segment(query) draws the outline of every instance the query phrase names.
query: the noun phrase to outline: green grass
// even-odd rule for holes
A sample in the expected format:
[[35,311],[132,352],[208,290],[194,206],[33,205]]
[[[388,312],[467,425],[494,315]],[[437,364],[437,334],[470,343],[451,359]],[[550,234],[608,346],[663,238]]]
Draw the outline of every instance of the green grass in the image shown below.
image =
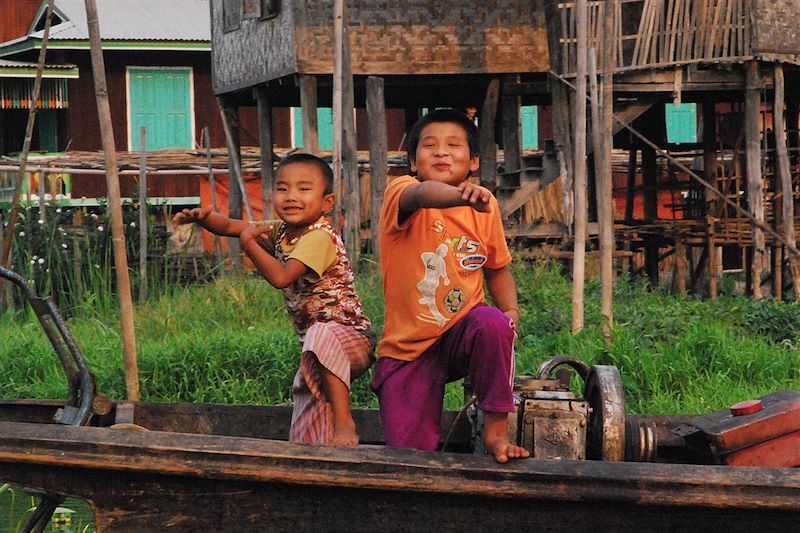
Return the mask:
[[[758,302],[728,295],[713,302],[668,296],[659,291],[649,292],[641,283],[620,277],[615,288],[615,321],[612,345],[606,345],[600,330],[599,285],[595,280],[587,284],[586,330],[576,336],[571,335],[571,286],[556,265],[518,262],[513,270],[519,287],[522,322],[517,347],[517,373],[531,375],[543,361],[555,356],[573,356],[592,364],[613,364],[621,370],[628,413],[688,414],[715,411],[736,402],[783,389],[800,390],[800,357],[799,353],[800,307],[795,303]],[[291,403],[290,387],[298,362],[299,346],[287,318],[280,293],[255,275],[221,278],[208,285],[173,290],[138,307],[135,316],[141,391],[143,401],[238,403],[269,405]],[[59,364],[39,326],[26,315],[8,313],[0,318],[0,398],[64,398],[66,386]],[[117,316],[110,312],[74,315],[68,323],[97,377],[99,392],[115,400],[125,398],[124,369]],[[366,310],[378,332],[383,328],[382,283],[374,265],[367,261],[357,276],[358,289]],[[377,407],[366,376],[356,381],[352,395],[354,406]],[[463,399],[459,384],[448,387],[446,407],[457,410]]]

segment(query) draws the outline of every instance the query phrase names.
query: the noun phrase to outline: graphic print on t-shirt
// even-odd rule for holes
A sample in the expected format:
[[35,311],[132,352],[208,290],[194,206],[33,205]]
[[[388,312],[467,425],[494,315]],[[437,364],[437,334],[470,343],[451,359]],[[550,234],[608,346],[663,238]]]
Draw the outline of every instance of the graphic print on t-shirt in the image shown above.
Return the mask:
[[421,259],[425,267],[425,273],[423,279],[418,282],[416,286],[422,297],[417,302],[423,305],[427,305],[430,315],[423,314],[417,315],[419,319],[428,322],[436,322],[441,328],[449,321],[444,317],[439,309],[435,298],[437,289],[441,278],[446,286],[450,284],[450,280],[447,274],[445,259],[449,251],[447,244],[441,244],[437,247],[435,252],[422,252]]

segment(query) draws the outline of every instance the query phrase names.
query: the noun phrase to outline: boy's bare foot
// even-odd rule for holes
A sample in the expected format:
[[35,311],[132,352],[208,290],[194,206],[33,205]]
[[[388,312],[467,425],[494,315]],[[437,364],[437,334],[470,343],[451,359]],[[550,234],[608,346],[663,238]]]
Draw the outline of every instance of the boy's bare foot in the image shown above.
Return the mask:
[[355,425],[351,428],[335,428],[332,439],[329,444],[330,446],[349,447],[357,447],[359,443],[359,437],[356,431]]
[[508,438],[508,431],[507,426],[508,414],[504,413],[484,412],[484,445],[487,451],[492,454],[498,463],[506,463],[509,459],[526,458],[531,454],[524,448],[511,443]]

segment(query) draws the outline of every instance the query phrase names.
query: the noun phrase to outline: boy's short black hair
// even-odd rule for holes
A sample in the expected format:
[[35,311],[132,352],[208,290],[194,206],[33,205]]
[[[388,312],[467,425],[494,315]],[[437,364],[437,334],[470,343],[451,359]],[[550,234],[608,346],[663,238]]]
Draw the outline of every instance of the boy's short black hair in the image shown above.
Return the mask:
[[416,160],[416,152],[422,130],[431,123],[448,122],[457,124],[465,131],[470,149],[470,157],[474,157],[479,154],[479,141],[478,128],[469,116],[465,113],[459,110],[451,108],[441,108],[429,112],[419,119],[413,126],[408,134],[407,143],[407,155],[409,162]]
[[312,154],[304,153],[294,153],[287,156],[280,161],[276,168],[275,176],[278,176],[283,168],[292,164],[302,163],[316,166],[319,170],[325,183],[324,194],[332,194],[334,178],[332,169],[324,160]]

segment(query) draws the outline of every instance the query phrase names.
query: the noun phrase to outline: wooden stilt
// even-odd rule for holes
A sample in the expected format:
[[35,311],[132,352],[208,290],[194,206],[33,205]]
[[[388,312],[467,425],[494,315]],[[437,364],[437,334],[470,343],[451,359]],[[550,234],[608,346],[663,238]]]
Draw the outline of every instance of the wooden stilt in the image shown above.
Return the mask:
[[[785,241],[792,243],[796,243],[796,237],[794,223],[794,197],[787,143],[786,122],[784,118],[785,99],[784,74],[782,64],[776,64],[774,68],[774,112],[773,125],[775,133],[777,171],[781,188],[782,208],[780,212],[782,216]],[[787,254],[789,269],[795,293],[796,300],[800,300],[800,260],[792,254]],[[789,113],[789,117],[794,119],[788,129],[797,129],[797,115]],[[782,288],[780,280],[778,286]]]
[[148,217],[147,194],[147,171],[146,130],[145,126],[140,126],[140,133],[139,198],[139,268],[140,272],[139,301],[143,302],[147,300],[148,286],[147,280],[148,276],[147,270],[148,256]]
[[[718,188],[716,181],[717,155],[716,150],[716,102],[710,99],[706,99],[702,104],[703,120],[702,143],[703,141],[703,162],[704,176],[706,181]],[[714,216],[718,216],[722,213],[718,211],[724,206],[715,195],[707,189],[704,189],[704,199],[705,203],[708,207],[707,212]]]
[[500,79],[495,77],[489,83],[480,113],[479,125],[480,147],[480,183],[493,189],[497,186],[497,146],[495,134],[496,119],[499,95]]
[[[218,98],[229,157],[229,187],[228,218],[242,219],[242,204],[244,187],[239,185],[238,181],[241,168],[238,163],[240,154],[240,130],[238,126],[238,108],[229,105],[222,97]],[[242,268],[242,257],[238,238],[228,237],[227,240],[231,272],[240,272]]]
[[[211,191],[212,208],[214,212],[219,212],[218,206],[216,186],[212,163],[211,143],[210,130],[207,125],[204,129],[204,135],[206,151],[208,175],[209,184]],[[221,265],[224,260],[220,236],[214,233],[215,250],[217,265]]]
[[577,54],[576,81],[574,115],[575,134],[574,145],[574,204],[575,208],[574,219],[574,244],[572,308],[572,334],[578,334],[584,327],[585,252],[587,225],[586,128],[586,105],[585,101],[588,45],[587,10],[587,0],[577,0],[575,6]]
[[[613,113],[613,78],[615,66],[614,39],[616,0],[605,0],[604,27],[602,105],[602,133],[601,146],[596,146],[595,150],[603,151],[602,166],[595,169],[597,182],[598,225],[601,261],[601,312],[604,318],[603,329],[606,340],[610,342],[613,323],[613,297],[614,275],[613,257],[615,251],[613,189],[612,163]],[[600,124],[596,123],[599,129]]]
[[302,119],[302,141],[304,151],[315,155],[319,153],[318,119],[317,114],[317,80],[315,75],[299,75],[299,82]]
[[120,313],[125,365],[126,392],[129,401],[138,401],[140,396],[132,298],[129,275],[121,206],[119,179],[116,150],[108,94],[96,4],[96,0],[85,0],[92,67],[102,142],[105,160],[106,180],[108,192],[108,203],[111,219],[116,280],[117,284],[116,288],[120,305]]
[[708,216],[708,239],[707,237],[708,249],[707,253],[708,261],[709,295],[709,299],[713,301],[716,299],[718,290],[718,273],[716,248],[715,225],[715,220]]
[[633,220],[636,181],[637,159],[638,150],[636,146],[636,139],[632,136],[630,136],[629,145],[629,152],[626,194],[625,215],[625,223],[628,225],[632,224]]
[[[745,96],[745,128],[746,150],[747,184],[747,196],[750,213],[760,224],[764,224],[764,209],[762,185],[760,134],[760,112],[761,104],[760,100],[761,88],[759,77],[759,64],[754,60],[747,63],[747,70]],[[753,298],[762,299],[761,278],[765,253],[765,244],[764,233],[760,226],[753,224],[752,229],[753,241],[752,276]]]
[[375,260],[380,263],[379,219],[387,177],[388,154],[384,83],[382,78],[371,76],[367,80],[367,96],[366,100],[369,134],[369,145],[371,182],[371,193],[370,228],[372,243],[372,252]]
[[675,260],[676,290],[677,294],[682,296],[686,295],[686,280],[687,266],[686,247],[684,239],[679,234],[675,238]]
[[[272,108],[269,97],[269,88],[263,84],[257,86],[254,90],[254,95],[257,101],[259,132],[260,161],[262,202],[262,218],[266,220],[274,219],[272,193],[274,186],[274,166],[272,132]],[[302,81],[301,83],[301,95],[302,93]],[[306,131],[304,126],[304,136]]]

